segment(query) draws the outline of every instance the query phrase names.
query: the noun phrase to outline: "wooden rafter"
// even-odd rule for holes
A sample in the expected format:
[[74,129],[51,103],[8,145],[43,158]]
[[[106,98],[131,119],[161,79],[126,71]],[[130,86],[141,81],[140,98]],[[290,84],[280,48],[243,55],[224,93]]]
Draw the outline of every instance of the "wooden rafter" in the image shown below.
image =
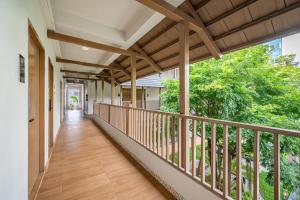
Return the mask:
[[138,44],[136,44],[132,46],[134,47],[133,48],[137,51],[142,54],[151,66],[153,66],[154,70],[160,73],[161,71],[162,73],[162,70],[160,66],[156,63],[155,62],[152,58],[148,55],[147,54]]
[[92,63],[85,62],[72,60],[66,59],[57,58],[56,61],[61,63],[74,64],[85,66],[94,67],[105,69],[116,70],[120,71],[124,71],[126,73],[124,70],[124,69],[117,67],[113,66],[109,66],[103,65]]
[[130,71],[129,71],[119,63],[115,61],[110,65],[113,66],[117,67],[124,70],[121,70],[124,72],[126,76],[130,77],[130,73],[131,75]]
[[90,75],[94,75],[98,77],[106,77],[107,78],[111,76],[101,75],[99,73],[85,72],[80,71],[66,70],[61,69],[60,72],[69,73],[79,74]]
[[137,1],[150,8],[160,13],[177,22],[183,21],[184,20],[188,22],[191,29],[198,33],[207,47],[211,53],[215,58],[220,58],[222,54],[220,50],[216,45],[212,39],[202,21],[200,20],[195,19],[167,2],[163,0],[137,0]]
[[56,31],[48,30],[47,33],[48,38],[65,42],[75,44],[84,46],[88,47],[102,50],[111,52],[125,55],[129,56],[133,56],[133,55],[139,58],[144,58],[143,56],[133,51],[123,49],[115,47],[100,43],[91,41],[76,37],[55,32]]

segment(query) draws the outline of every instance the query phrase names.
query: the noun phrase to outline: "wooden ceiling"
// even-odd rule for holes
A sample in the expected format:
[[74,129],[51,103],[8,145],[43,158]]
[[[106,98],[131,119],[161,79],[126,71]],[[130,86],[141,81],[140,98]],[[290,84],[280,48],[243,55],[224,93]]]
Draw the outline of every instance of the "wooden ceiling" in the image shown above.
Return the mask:
[[[300,31],[300,0],[187,0],[177,8],[195,19],[195,11],[210,35],[217,47],[223,54],[271,40],[275,38],[290,35]],[[137,59],[137,78],[139,78],[153,74],[158,73],[159,70],[166,71],[178,67],[179,62],[178,58],[179,54],[179,36],[177,22],[166,17],[156,26],[133,45],[129,50],[135,51],[147,57],[147,59]],[[192,63],[209,58],[212,56],[205,42],[201,38],[199,34],[192,30],[189,32],[190,38],[190,62]],[[127,71],[131,71],[130,62],[130,57],[121,54],[112,64],[112,66],[118,66],[123,68]],[[115,77],[118,82],[122,83],[130,80],[129,76],[121,71],[115,73]],[[103,73],[107,73],[105,69]]]

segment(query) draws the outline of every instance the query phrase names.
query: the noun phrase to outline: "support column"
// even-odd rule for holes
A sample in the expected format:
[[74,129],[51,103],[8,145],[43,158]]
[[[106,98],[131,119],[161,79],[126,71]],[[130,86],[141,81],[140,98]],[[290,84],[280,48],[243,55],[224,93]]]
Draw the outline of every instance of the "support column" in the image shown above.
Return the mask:
[[111,74],[111,104],[114,105],[115,103],[115,81],[114,72],[112,69]]
[[[188,115],[189,113],[189,29],[188,22],[186,21],[182,21],[182,22],[178,24],[180,37],[179,46],[180,50],[179,51],[179,61],[180,63],[179,68],[180,96],[180,114]],[[184,117],[182,120],[181,129],[181,156],[182,160],[181,165],[185,170],[188,170],[189,155],[187,154],[189,153],[188,148],[187,141],[188,143],[188,126],[187,121]]]
[[102,98],[102,102],[104,102],[104,79],[102,79],[101,82],[101,88]]
[[135,56],[131,56],[131,101],[132,107],[136,108],[136,58]]
[[95,103],[97,100],[97,95],[98,97],[97,90],[97,85],[98,83],[96,79],[95,82]]

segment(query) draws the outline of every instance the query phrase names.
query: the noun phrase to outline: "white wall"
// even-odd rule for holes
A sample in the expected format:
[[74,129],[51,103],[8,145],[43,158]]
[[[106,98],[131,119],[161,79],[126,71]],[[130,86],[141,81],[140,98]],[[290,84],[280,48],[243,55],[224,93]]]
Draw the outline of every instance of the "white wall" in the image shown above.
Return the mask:
[[295,62],[300,62],[300,33],[293,35],[283,38],[282,39],[282,53],[283,55],[292,54],[296,54]]
[[[38,0],[0,0],[0,25],[1,29],[0,34],[0,88],[1,94],[0,103],[1,107],[0,122],[0,155],[1,159],[0,172],[0,199],[11,200],[24,200],[28,198],[28,19],[30,20],[39,37],[42,44],[45,49],[45,129],[45,163],[48,158],[48,64],[48,57],[50,57],[54,66],[54,133],[55,137],[59,127],[59,82],[61,78],[58,65],[55,61],[55,55],[52,44],[46,37],[47,28],[45,24]],[[26,75],[25,84],[19,82],[18,54],[23,54],[25,61],[25,65]]]

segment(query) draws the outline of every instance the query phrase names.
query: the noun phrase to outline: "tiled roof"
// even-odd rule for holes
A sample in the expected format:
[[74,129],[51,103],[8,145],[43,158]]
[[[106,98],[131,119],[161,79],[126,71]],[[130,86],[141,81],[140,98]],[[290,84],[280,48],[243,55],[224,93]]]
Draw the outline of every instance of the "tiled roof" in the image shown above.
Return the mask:
[[[164,80],[164,78],[156,74],[157,75],[153,75],[146,77],[138,79],[137,78],[136,85],[138,87],[151,87],[160,88],[164,87],[162,83]],[[120,85],[129,87],[131,86],[131,82],[129,81],[127,82],[125,82]]]

